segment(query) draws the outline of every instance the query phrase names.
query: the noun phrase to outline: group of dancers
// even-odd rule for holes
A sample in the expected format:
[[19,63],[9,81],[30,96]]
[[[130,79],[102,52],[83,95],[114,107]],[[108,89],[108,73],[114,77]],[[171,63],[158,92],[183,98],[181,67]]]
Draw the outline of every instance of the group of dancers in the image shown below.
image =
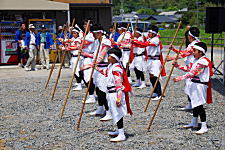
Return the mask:
[[[82,81],[87,87],[90,83],[90,87],[88,91],[89,96],[85,103],[88,104],[97,102],[94,93],[95,91],[97,96],[98,106],[95,111],[90,113],[90,115],[99,115],[104,116],[99,121],[104,121],[113,120],[113,124],[117,124],[117,130],[107,133],[111,136],[116,136],[110,139],[111,142],[118,142],[125,141],[126,137],[124,131],[123,119],[128,113],[132,115],[132,112],[129,101],[129,94],[132,90],[132,86],[141,89],[146,88],[145,77],[145,73],[149,74],[151,84],[154,86],[156,82],[158,75],[165,76],[166,74],[165,69],[161,70],[163,64],[162,51],[162,45],[158,31],[158,27],[154,25],[149,26],[148,31],[148,37],[144,36],[143,31],[141,28],[136,27],[133,32],[129,32],[127,24],[124,23],[116,27],[112,32],[107,35],[101,25],[92,23],[87,20],[83,21],[83,31],[78,27],[73,28],[71,35],[68,39],[63,35],[58,38],[61,43],[59,47],[62,50],[70,51],[72,55],[70,62],[73,70],[80,52],[81,56],[78,62],[75,74],[76,82],[76,86],[73,90],[78,91],[82,90]],[[196,134],[202,134],[208,131],[206,124],[206,114],[203,106],[209,98],[211,94],[207,94],[207,89],[210,89],[209,85],[211,73],[211,63],[205,55],[207,48],[206,44],[198,40],[199,29],[195,27],[191,27],[188,35],[190,43],[186,49],[179,52],[173,45],[170,45],[170,49],[179,54],[179,58],[184,58],[186,66],[179,66],[175,60],[172,64],[176,67],[188,73],[182,76],[174,78],[174,82],[177,82],[181,80],[186,80],[185,92],[188,96],[189,103],[187,107],[193,110],[193,117],[192,122],[183,128],[194,128],[198,127],[198,117],[199,115],[202,123],[201,129],[196,132]],[[152,98],[154,100],[159,100],[162,96],[160,80],[156,85]],[[132,83],[130,72],[134,70],[136,77],[136,83]],[[168,56],[167,60],[169,61],[175,59],[174,57]],[[95,70],[91,79],[90,77],[93,66]],[[85,33],[85,28],[87,32]]]

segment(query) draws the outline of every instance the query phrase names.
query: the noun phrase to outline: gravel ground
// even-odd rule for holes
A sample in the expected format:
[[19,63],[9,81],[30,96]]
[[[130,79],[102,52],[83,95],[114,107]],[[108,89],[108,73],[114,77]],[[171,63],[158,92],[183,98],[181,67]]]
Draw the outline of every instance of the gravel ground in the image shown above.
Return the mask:
[[[181,126],[190,122],[192,115],[190,112],[180,111],[179,108],[185,106],[187,102],[187,98],[183,91],[184,87],[184,82],[174,83],[170,82],[164,99],[161,104],[151,129],[148,133],[147,127],[152,116],[157,102],[155,101],[151,102],[146,113],[143,112],[151,87],[148,79],[147,82],[149,86],[143,90],[133,89],[136,96],[131,96],[131,106],[134,113],[133,116],[126,116],[124,120],[125,129],[127,137],[127,141],[120,143],[110,143],[107,132],[115,128],[111,121],[107,122],[99,122],[100,117],[94,117],[88,116],[88,113],[94,110],[98,106],[95,104],[86,104],[85,111],[81,122],[80,131],[75,130],[75,126],[78,119],[82,104],[81,102],[86,90],[84,88],[82,92],[71,92],[65,112],[62,120],[59,119],[59,112],[68,87],[71,76],[71,69],[62,69],[62,73],[55,96],[53,101],[50,100],[52,91],[57,73],[57,70],[54,70],[53,77],[47,90],[43,89],[48,75],[48,70],[41,70],[34,72],[26,72],[22,69],[18,68],[13,69],[0,69],[0,149],[203,149],[225,149],[225,117],[224,119],[225,92],[224,87],[219,83],[217,79],[213,78],[213,104],[209,105],[205,105],[209,129],[208,133],[200,136],[192,133],[195,131],[181,129]],[[182,73],[175,69],[173,76],[181,75]],[[171,63],[167,63],[167,71],[171,67]],[[163,78],[162,83],[167,79]]]

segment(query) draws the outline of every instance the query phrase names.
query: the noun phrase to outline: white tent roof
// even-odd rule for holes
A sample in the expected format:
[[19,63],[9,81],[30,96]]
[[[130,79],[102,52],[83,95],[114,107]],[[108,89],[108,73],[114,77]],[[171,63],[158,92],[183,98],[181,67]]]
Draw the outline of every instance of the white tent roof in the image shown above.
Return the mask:
[[0,0],[0,10],[69,10],[69,4],[67,3],[55,2],[47,0]]

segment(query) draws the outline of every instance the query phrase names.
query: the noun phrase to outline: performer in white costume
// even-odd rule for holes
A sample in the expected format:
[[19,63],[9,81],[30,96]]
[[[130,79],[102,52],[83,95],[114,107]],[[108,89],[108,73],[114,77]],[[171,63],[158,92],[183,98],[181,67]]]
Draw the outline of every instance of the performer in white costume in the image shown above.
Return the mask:
[[[71,43],[69,47],[68,46],[68,50],[72,51],[71,52],[71,56],[70,63],[72,67],[72,70],[74,70],[75,64],[77,62],[78,56],[78,49],[80,48],[81,40],[79,37],[79,30],[76,28],[75,27],[72,31],[72,33],[73,37],[70,39],[70,43]],[[79,62],[78,62],[75,74],[75,79],[76,77],[77,86],[72,90],[78,91],[82,90],[82,85],[81,81],[82,79],[79,74],[80,69],[81,65],[81,62],[82,58],[80,58]]]
[[[127,27],[127,24],[125,23],[123,23],[120,28],[121,28],[122,32],[118,38],[117,40],[117,44],[120,48],[122,51],[122,64],[125,69],[128,66],[130,54],[131,46],[132,33],[130,31],[126,31]],[[127,73],[129,81],[131,84],[132,82],[132,80],[130,76],[130,72],[129,68]]]
[[[132,61],[132,62],[129,69],[132,70],[134,70],[136,75],[137,80],[135,84],[132,86],[140,88],[146,88],[144,73],[146,70],[146,53],[145,48],[141,47],[140,47],[137,45],[133,45],[132,48],[133,48],[132,50],[134,58]],[[137,28],[134,32],[134,39],[138,41],[139,42],[144,42],[144,37],[142,35],[142,31],[144,31],[140,28]]]
[[213,74],[212,69],[212,65],[210,61],[205,55],[207,51],[207,47],[205,43],[201,42],[197,43],[195,43],[192,48],[193,48],[193,54],[194,58],[193,62],[190,63],[194,64],[190,67],[185,66],[183,67],[177,64],[176,62],[174,63],[175,67],[187,72],[185,75],[177,77],[173,79],[176,82],[186,79],[190,79],[190,84],[186,85],[188,90],[188,96],[190,97],[193,110],[193,115],[192,122],[189,124],[184,126],[184,128],[197,128],[198,126],[198,116],[200,116],[201,122],[201,129],[198,131],[194,133],[199,134],[203,134],[207,132],[208,130],[206,123],[206,114],[204,109],[203,106],[206,102],[208,103],[212,103],[212,99],[210,82],[210,78]]
[[[90,29],[91,29],[92,24],[91,22],[88,28],[87,33],[87,34],[85,38],[83,49],[81,54],[83,57],[83,59],[81,63],[81,66],[84,66],[88,64],[91,64],[93,60],[93,57],[89,57],[88,53],[89,55],[94,54],[94,47],[95,39],[93,35],[93,34]],[[94,94],[95,87],[93,83],[93,79],[90,81],[91,69],[87,69],[80,72],[80,76],[81,76],[86,86],[88,86],[88,82],[92,82],[91,83],[91,85],[89,89],[89,97],[86,101],[86,104],[93,103],[95,103],[96,102]],[[86,19],[83,24],[84,29],[86,28],[87,24],[88,21]]]
[[[102,121],[107,121],[112,119],[111,112],[110,114],[108,103],[106,98],[107,86],[107,77],[102,74],[98,71],[95,70],[94,74],[93,75],[93,81],[95,85],[96,89],[96,93],[98,98],[98,107],[96,111],[90,113],[90,115],[104,115],[106,109],[106,116],[100,119]],[[102,69],[106,69],[108,65],[108,55],[107,53],[109,48],[111,48],[111,41],[104,36],[103,33],[104,32],[102,27],[99,25],[94,25],[92,29],[93,34],[95,38],[95,47],[93,47],[97,50],[93,50],[96,52],[93,55],[94,59],[96,57],[96,53],[99,46],[100,50],[99,48],[99,51],[96,64],[97,64],[98,67]],[[83,67],[84,70],[86,66],[87,67],[94,64],[90,64]],[[99,45],[100,43],[100,39],[101,41],[101,43],[100,48]],[[105,111],[104,109],[105,106]]]
[[[161,69],[162,64],[163,62],[161,48],[162,50],[162,45],[159,39],[158,34],[158,27],[153,25],[151,26],[150,27],[148,33],[148,38],[146,42],[142,42],[135,40],[132,41],[132,44],[137,46],[140,47],[146,47],[147,55],[147,57],[148,59],[146,64],[147,68],[147,74],[148,72],[150,76],[150,80],[152,84],[152,86],[154,86]],[[152,100],[156,100],[160,99],[161,95],[161,85],[159,80],[156,85],[156,87],[152,96]],[[165,76],[165,71],[163,71],[161,76]]]
[[105,76],[107,77],[107,98],[109,106],[109,109],[112,114],[113,124],[117,124],[118,130],[111,132],[107,133],[112,136],[116,136],[116,137],[109,140],[112,142],[120,142],[126,140],[126,137],[124,133],[123,124],[123,117],[129,112],[132,116],[132,112],[130,108],[128,92],[131,92],[131,87],[127,78],[126,73],[122,66],[121,67],[120,59],[122,56],[122,52],[117,48],[112,48],[108,50],[108,60],[109,64],[107,68],[108,69],[101,69],[100,67],[96,67],[97,70]]
[[[191,27],[189,31],[188,39],[190,43],[186,49],[185,50],[181,50],[179,55],[178,58],[184,58],[184,61],[185,65],[191,67],[192,65],[193,59],[194,61],[193,50],[193,45],[201,41],[198,39],[200,32],[200,30],[196,27]],[[192,108],[190,97],[188,97],[188,99],[189,103],[183,108],[181,109],[184,110],[191,110]],[[187,87],[190,82],[190,79],[186,79],[185,93],[188,95],[188,91],[189,89]],[[174,48],[174,47],[172,44],[170,47],[174,52],[178,53],[178,49]],[[169,56],[168,59],[169,61],[174,59],[176,57]]]

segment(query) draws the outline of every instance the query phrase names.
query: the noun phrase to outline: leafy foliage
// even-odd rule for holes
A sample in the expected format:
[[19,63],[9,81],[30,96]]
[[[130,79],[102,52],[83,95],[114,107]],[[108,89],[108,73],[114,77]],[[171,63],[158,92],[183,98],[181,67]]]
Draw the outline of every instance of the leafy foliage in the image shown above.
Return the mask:
[[191,25],[204,26],[205,17],[206,13],[205,14],[206,7],[209,7],[224,6],[225,0],[113,0],[114,5],[113,10],[113,14],[116,15],[120,14],[120,9],[124,9],[124,13],[129,13],[133,11],[135,11],[139,14],[144,14],[155,15],[157,14],[156,9],[160,9],[164,11],[175,11],[179,10],[183,8],[188,8],[188,11],[183,13],[182,16],[181,20],[182,20],[184,25],[190,24]]

